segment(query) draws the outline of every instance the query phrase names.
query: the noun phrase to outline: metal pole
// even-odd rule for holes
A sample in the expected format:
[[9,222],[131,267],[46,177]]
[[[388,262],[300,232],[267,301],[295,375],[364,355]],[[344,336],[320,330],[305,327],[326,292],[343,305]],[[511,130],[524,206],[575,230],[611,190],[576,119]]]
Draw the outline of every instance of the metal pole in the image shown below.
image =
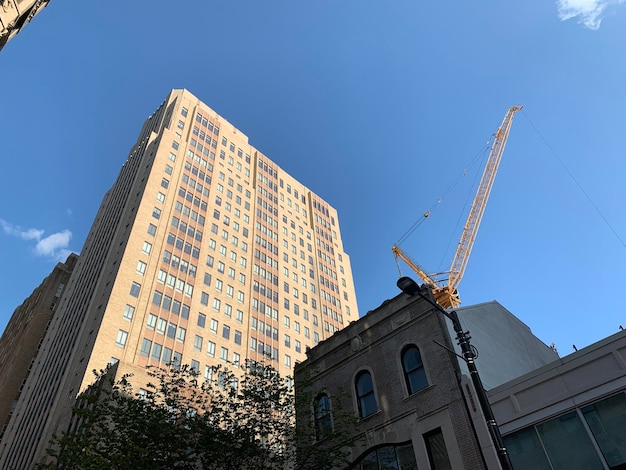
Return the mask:
[[481,380],[474,360],[475,355],[471,348],[469,340],[469,334],[464,332],[457,315],[456,311],[447,312],[441,308],[441,312],[451,319],[457,337],[456,337],[469,371],[472,382],[476,391],[481,408],[484,414],[486,423],[494,445],[496,448],[500,463],[503,470],[512,470],[512,466],[508,452],[505,446],[496,421]]
[[[439,312],[451,320],[456,334],[456,339],[461,349],[463,358],[467,365],[479,402],[482,411],[493,443],[496,449],[498,457],[502,470],[513,470],[512,464],[498,427],[485,390],[482,384],[475,362],[475,355],[471,346],[469,332],[465,332],[461,325],[456,311],[448,312],[430,298],[422,293],[422,288],[409,278],[402,278],[398,282],[398,287],[409,295],[417,295],[421,298],[426,301]],[[401,284],[403,280],[409,281],[413,284]]]

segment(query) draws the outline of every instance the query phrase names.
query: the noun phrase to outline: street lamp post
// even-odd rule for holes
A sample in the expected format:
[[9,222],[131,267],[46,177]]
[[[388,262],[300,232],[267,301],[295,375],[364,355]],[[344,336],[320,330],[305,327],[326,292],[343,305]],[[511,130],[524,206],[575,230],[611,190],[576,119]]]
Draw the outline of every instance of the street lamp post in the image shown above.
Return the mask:
[[469,332],[464,331],[461,325],[456,311],[452,311],[448,312],[435,302],[428,296],[424,294],[424,290],[429,290],[429,286],[420,286],[412,279],[408,277],[402,277],[397,282],[397,286],[405,293],[411,296],[418,296],[427,302],[432,306],[440,313],[451,320],[456,335],[456,340],[462,351],[462,358],[466,362],[479,402],[482,411],[494,446],[495,446],[502,470],[512,470],[513,468],[506,447],[503,442],[502,438],[476,366],[475,361],[476,356],[470,344],[470,339]]

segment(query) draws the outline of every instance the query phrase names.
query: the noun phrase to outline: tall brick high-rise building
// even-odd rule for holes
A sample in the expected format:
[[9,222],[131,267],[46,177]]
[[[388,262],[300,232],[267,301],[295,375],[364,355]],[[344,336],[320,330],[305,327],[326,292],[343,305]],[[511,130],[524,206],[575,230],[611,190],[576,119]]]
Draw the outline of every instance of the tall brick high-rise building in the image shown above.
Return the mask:
[[305,350],[359,317],[349,259],[343,248],[336,210],[248,143],[245,135],[186,90],[173,90],[153,115],[148,118],[113,187],[105,195],[80,256],[0,444],[0,468],[29,468],[44,458],[50,436],[66,430],[77,395],[93,380],[92,369],[100,370],[111,362],[118,362],[118,374],[133,373],[135,384],[141,386],[147,365],[188,363],[203,376],[211,373],[211,366],[226,363],[236,367],[248,359],[273,365],[284,376],[290,375],[296,362],[305,358]]

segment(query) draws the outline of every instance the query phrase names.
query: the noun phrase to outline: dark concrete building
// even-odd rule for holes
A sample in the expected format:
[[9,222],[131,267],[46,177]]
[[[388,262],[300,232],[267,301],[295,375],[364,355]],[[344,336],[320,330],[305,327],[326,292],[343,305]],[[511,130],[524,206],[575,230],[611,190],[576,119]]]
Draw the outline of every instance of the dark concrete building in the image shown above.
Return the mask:
[[479,440],[468,403],[477,403],[475,396],[468,400],[464,395],[464,383],[456,357],[449,351],[453,346],[443,315],[439,315],[423,300],[402,294],[388,301],[309,351],[307,360],[295,367],[296,394],[320,390],[310,407],[301,406],[297,415],[298,426],[304,426],[312,419],[318,432],[319,445],[324,445],[324,428],[330,426],[343,426],[333,415],[334,409],[351,410],[358,418],[358,424],[348,431],[358,438],[349,451],[353,469],[401,468],[406,469],[476,469],[494,468],[488,462],[498,460],[488,441]]
[[[312,422],[318,433],[319,445],[324,445],[324,427],[343,425],[332,420],[334,409],[348,410],[358,417],[358,423],[351,431],[351,436],[359,438],[348,449],[353,468],[372,470],[391,468],[414,469],[499,469],[500,465],[465,363],[457,354],[461,353],[450,321],[423,300],[402,294],[390,300],[309,351],[307,360],[295,368],[296,394],[320,391],[309,407],[299,406],[298,419],[300,427]],[[477,363],[486,390],[558,360],[557,353],[534,336],[528,327],[496,301],[457,309],[463,329],[470,332],[472,344],[480,354]]]
[[50,321],[55,313],[61,296],[68,281],[78,258],[77,254],[71,254],[64,263],[58,263],[52,272],[14,312],[0,339],[0,440],[5,429],[14,406],[18,399],[49,325]]

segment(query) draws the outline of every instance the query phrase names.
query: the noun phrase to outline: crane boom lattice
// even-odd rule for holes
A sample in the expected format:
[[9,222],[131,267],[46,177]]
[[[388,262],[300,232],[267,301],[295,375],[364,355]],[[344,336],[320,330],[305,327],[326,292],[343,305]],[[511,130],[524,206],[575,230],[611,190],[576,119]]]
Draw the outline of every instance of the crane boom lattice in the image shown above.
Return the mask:
[[436,275],[428,274],[396,245],[392,246],[392,251],[397,260],[399,256],[425,283],[433,287],[433,294],[437,302],[444,308],[456,308],[460,303],[457,288],[464,274],[483,215],[504,150],[515,112],[522,109],[522,105],[509,108],[501,124],[496,133],[488,159],[459,242],[448,275],[447,280],[443,280]]

